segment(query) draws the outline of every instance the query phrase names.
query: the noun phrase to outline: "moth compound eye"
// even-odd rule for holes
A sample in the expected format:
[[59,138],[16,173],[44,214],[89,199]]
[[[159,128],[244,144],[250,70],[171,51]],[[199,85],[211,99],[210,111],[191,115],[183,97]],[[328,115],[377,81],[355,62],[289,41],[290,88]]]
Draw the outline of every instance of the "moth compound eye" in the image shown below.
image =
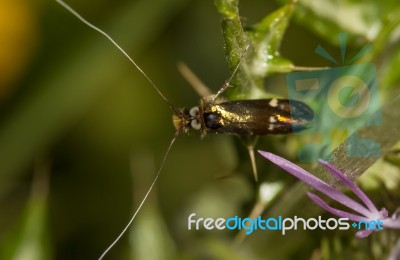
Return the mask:
[[198,107],[194,107],[190,109],[189,114],[190,116],[195,117],[198,115],[199,115],[200,111],[199,113],[199,109]]
[[199,120],[198,119],[194,119],[192,120],[191,121],[191,127],[196,130],[200,130],[201,128],[201,124]]

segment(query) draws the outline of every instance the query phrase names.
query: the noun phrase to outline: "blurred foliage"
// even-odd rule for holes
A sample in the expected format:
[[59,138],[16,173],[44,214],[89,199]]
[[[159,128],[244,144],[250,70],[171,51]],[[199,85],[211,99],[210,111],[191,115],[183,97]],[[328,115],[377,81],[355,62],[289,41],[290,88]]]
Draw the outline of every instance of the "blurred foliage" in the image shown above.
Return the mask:
[[1,259],[23,259],[42,260],[51,259],[51,244],[49,236],[48,213],[48,182],[50,166],[48,161],[42,160],[36,165],[32,183],[32,190],[24,210],[19,217],[15,226],[9,232],[9,236],[3,243],[1,246],[2,250],[0,254]]
[[[53,1],[1,0],[0,5],[0,170],[0,250],[2,259],[96,259],[119,233],[142,198],[159,166],[173,132],[168,107],[146,81],[107,40],[78,21]],[[184,60],[201,79],[216,92],[237,65],[246,47],[250,48],[227,96],[233,99],[287,95],[282,72],[292,71],[297,66],[332,66],[314,53],[315,47],[322,44],[330,53],[340,53],[337,38],[339,32],[349,32],[348,52],[354,54],[367,43],[373,43],[374,51],[364,56],[362,62],[376,63],[383,106],[397,113],[398,109],[390,103],[399,93],[399,9],[397,1],[330,1],[265,2],[260,0],[244,1],[229,0],[203,1],[166,0],[148,1],[102,0],[95,3],[72,0],[68,4],[108,33],[132,56],[172,103],[193,106],[199,99],[178,74],[175,65],[178,60]],[[355,240],[353,232],[292,231],[285,236],[272,232],[256,232],[245,238],[240,247],[231,247],[237,233],[230,231],[202,231],[187,230],[187,218],[193,211],[200,217],[217,217],[246,216],[252,212],[266,212],[263,216],[330,216],[319,211],[314,204],[303,197],[305,188],[274,167],[257,158],[261,182],[254,183],[246,149],[238,139],[220,135],[198,140],[198,136],[180,137],[171,151],[157,186],[128,233],[110,252],[109,259],[206,259],[324,258],[381,258],[387,255],[398,236],[395,232],[381,232],[363,240]],[[386,206],[391,213],[400,206],[398,149],[394,147],[358,180],[377,205]],[[295,136],[262,137],[257,148],[266,149],[295,161],[297,147],[307,140]],[[391,130],[379,129],[368,132],[388,137],[388,146],[398,142],[394,129],[400,121],[395,117],[383,122]],[[265,199],[265,183],[282,187]]]
[[37,47],[38,33],[38,17],[37,8],[33,2],[27,1],[2,0],[0,3],[0,54],[0,101],[4,102],[7,97],[18,84],[14,84],[19,80],[19,76],[24,73],[29,63],[32,58],[32,54]]

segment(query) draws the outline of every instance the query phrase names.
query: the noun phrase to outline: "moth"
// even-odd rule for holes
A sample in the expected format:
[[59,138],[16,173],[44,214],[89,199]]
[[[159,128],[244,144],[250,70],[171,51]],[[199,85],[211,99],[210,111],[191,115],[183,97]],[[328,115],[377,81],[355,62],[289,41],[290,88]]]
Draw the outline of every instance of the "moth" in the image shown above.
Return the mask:
[[242,136],[251,135],[282,134],[292,133],[294,128],[297,130],[302,130],[306,128],[313,117],[313,111],[304,103],[296,100],[280,99],[275,98],[271,99],[241,100],[228,101],[220,103],[216,103],[212,102],[208,103],[201,98],[199,106],[195,106],[188,110],[186,108],[174,111],[173,119],[173,123],[178,133],[188,133],[190,129],[199,130],[203,136],[209,133],[218,133],[238,135]]
[[[140,210],[154,186],[160,174],[168,154],[176,139],[181,134],[187,134],[192,130],[199,131],[202,137],[210,133],[230,134],[240,136],[255,136],[271,134],[287,134],[293,132],[294,129],[299,130],[306,129],[313,117],[313,110],[301,101],[274,98],[270,99],[244,100],[221,101],[219,97],[230,85],[230,83],[244,58],[245,54],[244,52],[237,66],[229,79],[215,95],[206,96],[200,99],[199,105],[195,106],[190,109],[184,108],[178,108],[171,103],[164,95],[147,75],[125,51],[106,33],[89,22],[73,9],[61,0],[54,0],[75,16],[86,25],[98,32],[108,39],[136,68],[141,73],[160,96],[170,107],[173,113],[172,121],[176,131],[167,149],[162,162],[152,183],[134,214],[127,225],[120,234],[103,253],[99,259],[103,258],[119,240],[131,224]],[[256,178],[254,154],[252,149],[249,149],[254,172]],[[187,73],[183,73],[189,81],[191,81],[187,75]]]

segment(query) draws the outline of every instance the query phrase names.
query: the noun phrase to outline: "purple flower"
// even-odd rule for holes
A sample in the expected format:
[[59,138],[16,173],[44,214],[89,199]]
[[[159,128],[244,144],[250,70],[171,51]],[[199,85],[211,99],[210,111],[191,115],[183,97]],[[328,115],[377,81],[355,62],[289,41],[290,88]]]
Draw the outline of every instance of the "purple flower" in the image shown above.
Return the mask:
[[[287,160],[271,153],[263,151],[258,151],[261,155],[294,176],[315,189],[321,192],[330,198],[340,203],[353,211],[354,213],[334,208],[330,206],[318,196],[310,192],[307,192],[308,197],[318,205],[327,211],[339,217],[348,219],[355,222],[363,221],[381,221],[384,228],[400,229],[400,219],[397,219],[388,217],[388,212],[384,207],[379,211],[372,202],[360,188],[356,186],[354,182],[332,165],[324,161],[320,160],[320,164],[330,172],[353,192],[364,204],[361,204],[310,173]],[[356,236],[362,238],[369,236],[374,231],[370,229],[357,231]]]

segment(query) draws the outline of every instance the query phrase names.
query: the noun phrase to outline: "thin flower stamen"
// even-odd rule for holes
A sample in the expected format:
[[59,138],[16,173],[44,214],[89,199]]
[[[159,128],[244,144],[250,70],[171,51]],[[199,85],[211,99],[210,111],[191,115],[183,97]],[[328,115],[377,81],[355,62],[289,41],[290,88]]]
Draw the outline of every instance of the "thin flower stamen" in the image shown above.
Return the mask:
[[372,202],[362,190],[357,186],[356,186],[354,182],[335,167],[332,165],[324,161],[320,160],[319,161],[322,166],[328,170],[336,177],[345,185],[351,189],[356,196],[360,198],[368,208],[368,209],[376,215],[378,215],[378,211],[374,204]]

